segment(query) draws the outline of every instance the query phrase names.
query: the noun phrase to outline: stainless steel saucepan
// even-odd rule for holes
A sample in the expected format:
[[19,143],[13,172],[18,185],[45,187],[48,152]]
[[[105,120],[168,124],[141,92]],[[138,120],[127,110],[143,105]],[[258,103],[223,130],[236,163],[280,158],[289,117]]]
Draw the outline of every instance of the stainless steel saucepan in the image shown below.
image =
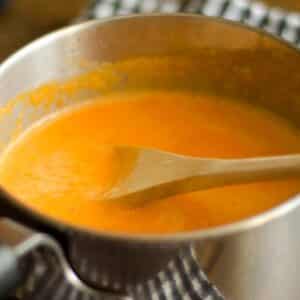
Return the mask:
[[[106,87],[101,89],[78,84],[77,89],[85,89],[77,93],[63,88],[59,89],[60,105],[69,101],[81,101],[92,95],[120,90],[145,89],[173,89],[202,91],[258,104],[274,111],[293,122],[296,126],[300,126],[300,54],[297,49],[265,33],[219,19],[188,15],[150,15],[126,17],[90,22],[70,27],[51,34],[29,45],[4,62],[0,68],[0,91],[2,107],[9,107],[4,117],[0,109],[0,139],[4,147],[19,127],[22,117],[24,129],[35,119],[58,107],[48,104],[48,110],[27,99],[29,94],[22,94],[28,105],[15,100],[15,96],[52,81],[61,82],[95,68],[110,70],[110,79],[120,78],[114,84],[106,82]],[[128,287],[143,282],[163,268],[185,247],[196,246],[200,263],[212,281],[230,300],[267,300],[297,299],[300,295],[300,198],[296,196],[277,207],[260,215],[234,224],[206,230],[162,236],[146,235],[131,236],[97,232],[68,225],[41,215],[20,203],[13,195],[9,195],[3,185],[1,193],[1,214],[7,218],[0,222],[0,289],[3,294],[22,282],[20,259],[34,248],[42,246],[56,251],[70,281],[93,293],[100,288],[112,293],[126,294]],[[121,62],[129,59],[137,61],[132,67],[120,67]],[[74,273],[67,268],[64,256],[73,268]],[[94,80],[101,81],[101,75]],[[42,89],[39,95],[43,98]],[[81,284],[77,277],[85,284]]]

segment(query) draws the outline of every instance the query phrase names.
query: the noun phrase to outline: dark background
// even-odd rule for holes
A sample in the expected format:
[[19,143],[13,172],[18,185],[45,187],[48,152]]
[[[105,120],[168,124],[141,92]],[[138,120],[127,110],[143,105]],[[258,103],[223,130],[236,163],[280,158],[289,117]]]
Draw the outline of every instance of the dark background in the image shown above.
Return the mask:
[[77,17],[88,3],[88,0],[0,0],[0,62],[6,57],[14,51],[30,41],[52,30],[68,24],[73,18]]

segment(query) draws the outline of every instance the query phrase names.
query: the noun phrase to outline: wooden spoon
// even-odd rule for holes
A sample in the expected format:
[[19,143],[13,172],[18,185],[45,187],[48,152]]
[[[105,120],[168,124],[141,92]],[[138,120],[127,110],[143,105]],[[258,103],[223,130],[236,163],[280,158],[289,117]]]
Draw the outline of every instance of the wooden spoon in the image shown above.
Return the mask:
[[110,200],[127,201],[149,201],[185,193],[222,186],[255,182],[256,181],[262,181],[283,179],[290,177],[300,176],[300,154],[239,159],[219,159],[201,158],[179,155],[152,149],[118,146],[113,148],[118,154],[118,158],[122,158],[120,164],[128,168],[128,157],[132,160],[131,166],[127,176],[123,178],[110,190],[104,195],[104,199]]

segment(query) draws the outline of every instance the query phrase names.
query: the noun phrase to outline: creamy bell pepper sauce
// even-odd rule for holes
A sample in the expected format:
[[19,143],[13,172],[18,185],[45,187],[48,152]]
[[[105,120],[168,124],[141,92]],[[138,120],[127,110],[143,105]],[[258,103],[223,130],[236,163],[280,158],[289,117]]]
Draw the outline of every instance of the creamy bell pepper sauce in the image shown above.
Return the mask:
[[100,197],[128,173],[130,166],[120,166],[118,155],[102,146],[108,144],[143,146],[193,156],[217,158],[237,158],[268,155],[274,155],[300,152],[300,133],[287,121],[272,113],[245,103],[195,93],[162,91],[147,91],[111,95],[71,107],[41,121],[29,129],[5,150],[0,161],[0,183],[12,194],[29,207],[43,214],[70,224],[99,231],[136,234],[162,234],[191,231],[235,222],[263,212],[281,203],[300,190],[300,179],[257,183],[212,189],[150,202],[142,206],[138,206],[104,201]]

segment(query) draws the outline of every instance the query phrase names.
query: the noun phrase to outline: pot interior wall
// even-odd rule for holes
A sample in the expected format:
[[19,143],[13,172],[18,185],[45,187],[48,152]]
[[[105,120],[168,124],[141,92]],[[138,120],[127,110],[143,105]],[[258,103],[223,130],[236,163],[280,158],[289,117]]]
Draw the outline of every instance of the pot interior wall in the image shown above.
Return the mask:
[[130,19],[118,19],[105,23],[90,23],[59,32],[31,45],[4,64],[0,70],[1,119],[0,126],[0,139],[2,148],[13,138],[36,119],[67,104],[84,100],[93,96],[120,90],[143,89],[185,89],[216,94],[226,97],[253,102],[266,106],[289,118],[298,125],[300,108],[298,96],[300,92],[300,74],[297,69],[300,64],[300,54],[295,50],[282,43],[263,34],[234,24],[207,18],[176,16],[162,18],[158,16],[149,16]]

